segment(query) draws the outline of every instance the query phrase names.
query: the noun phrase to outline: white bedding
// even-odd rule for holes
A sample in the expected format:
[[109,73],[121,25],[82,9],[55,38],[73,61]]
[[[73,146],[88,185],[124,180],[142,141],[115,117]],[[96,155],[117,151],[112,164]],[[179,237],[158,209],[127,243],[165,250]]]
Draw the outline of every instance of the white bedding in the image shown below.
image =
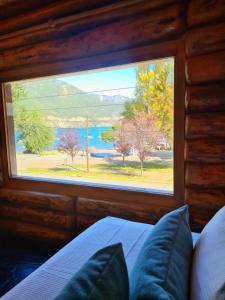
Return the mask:
[[[108,217],[99,221],[90,227],[74,239],[52,257],[45,263],[1,298],[3,300],[49,300],[54,299],[67,282],[96,251],[108,245],[113,244],[118,242],[122,242],[129,273],[132,269],[139,251],[148,235],[152,230],[154,225],[128,221],[126,220],[112,217]],[[193,236],[194,243],[196,242],[198,235],[194,233]]]

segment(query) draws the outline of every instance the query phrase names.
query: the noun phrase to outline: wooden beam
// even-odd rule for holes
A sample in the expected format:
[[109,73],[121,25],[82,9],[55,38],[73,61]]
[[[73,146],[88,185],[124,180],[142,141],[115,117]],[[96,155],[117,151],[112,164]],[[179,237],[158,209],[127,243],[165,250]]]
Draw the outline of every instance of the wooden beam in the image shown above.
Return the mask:
[[61,195],[57,195],[45,193],[38,192],[26,191],[17,190],[13,189],[1,188],[0,191],[0,203],[6,203],[14,205],[25,205],[32,208],[40,208],[40,209],[63,212],[72,213],[75,209],[76,197],[73,197]]
[[186,120],[186,138],[189,139],[209,138],[213,137],[214,138],[225,138],[225,115],[223,112],[219,113],[215,112],[216,113],[194,113],[187,115]]
[[209,54],[198,56],[192,57],[187,60],[186,71],[186,77],[188,84],[198,84],[206,82],[213,82],[218,81],[225,80],[225,51],[219,51],[221,52],[217,52]]
[[207,24],[215,21],[224,20],[225,18],[225,4],[224,0],[195,0],[191,0],[189,3],[188,14],[187,21],[189,26],[194,26],[202,24]]
[[217,211],[218,210],[225,205],[225,189],[221,189],[215,188],[217,189],[210,189],[188,188],[186,189],[185,198],[185,202],[198,207],[201,212],[201,208],[205,208],[213,211]]
[[225,163],[225,139],[215,139],[209,138],[211,139],[204,139],[190,140],[186,142],[185,152],[186,156],[186,161],[190,162],[221,163]]
[[29,223],[36,224],[42,226],[46,226],[47,228],[58,229],[62,229],[70,231],[75,231],[75,211],[73,211],[69,214],[62,213],[55,211],[46,210],[34,208],[24,206],[23,204],[19,205],[6,205],[1,202],[0,205],[0,217],[3,218],[11,219],[20,221],[24,221]]
[[137,16],[98,28],[79,34],[75,36],[56,41],[44,42],[37,45],[27,47],[17,48],[13,50],[4,51],[0,53],[0,68],[5,69],[15,69],[15,67],[22,66],[48,63],[54,61],[84,58],[106,53],[110,53],[124,49],[126,49],[158,40],[174,36],[183,31],[184,27],[184,21],[181,15],[181,5],[173,5],[161,10]]
[[33,224],[14,220],[1,218],[0,221],[0,230],[2,233],[11,234],[23,237],[37,239],[43,240],[52,241],[59,243],[65,243],[72,239],[74,236],[76,234],[69,231],[65,231],[57,229],[58,230],[48,228],[46,227]]
[[186,41],[185,39],[186,49],[186,53],[188,57],[213,52],[225,50],[225,37],[224,39],[225,31],[225,22],[221,22],[221,23],[193,29],[188,31],[186,35]]
[[225,187],[225,164],[220,164],[222,163],[217,164],[199,163],[186,163],[186,185],[192,187],[207,188],[220,188],[224,189]]
[[[72,15],[59,18],[53,18],[43,23],[36,25],[31,25],[27,28],[0,36],[0,50],[8,49],[31,44],[39,43],[44,41],[63,38],[70,35],[74,35],[101,25],[113,22],[145,12],[149,10],[159,8],[159,7],[178,2],[175,0],[155,0],[151,1],[141,0],[125,0],[110,4],[80,12]],[[7,28],[9,23],[7,19]]]
[[202,86],[193,86],[187,87],[186,94],[186,108],[187,112],[221,112],[225,111],[225,82],[218,84],[213,84]]

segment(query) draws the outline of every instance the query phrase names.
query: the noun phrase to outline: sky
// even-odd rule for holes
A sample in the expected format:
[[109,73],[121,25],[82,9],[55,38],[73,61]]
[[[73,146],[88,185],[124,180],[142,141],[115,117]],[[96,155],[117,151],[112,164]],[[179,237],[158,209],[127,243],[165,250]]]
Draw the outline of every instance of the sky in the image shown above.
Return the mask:
[[62,78],[57,78],[75,86],[80,89],[86,92],[90,92],[97,91],[96,93],[100,95],[108,95],[113,96],[118,94],[126,97],[133,98],[134,94],[136,82],[136,67],[131,67],[99,71],[99,70],[92,73],[80,74],[71,76],[67,76]]

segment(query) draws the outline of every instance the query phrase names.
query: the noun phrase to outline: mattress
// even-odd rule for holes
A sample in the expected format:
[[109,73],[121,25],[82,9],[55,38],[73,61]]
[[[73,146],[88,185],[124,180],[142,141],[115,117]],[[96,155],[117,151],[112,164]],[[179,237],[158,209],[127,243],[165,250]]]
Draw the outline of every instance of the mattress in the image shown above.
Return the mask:
[[[108,245],[120,242],[122,243],[129,274],[131,272],[138,254],[147,237],[154,227],[153,225],[130,221],[113,217],[106,217],[88,228],[59,251],[40,267],[17,285],[2,297],[1,300],[50,300],[55,298],[60,291],[70,279],[95,252],[100,249]],[[198,237],[198,233],[193,233],[193,240],[195,244]]]

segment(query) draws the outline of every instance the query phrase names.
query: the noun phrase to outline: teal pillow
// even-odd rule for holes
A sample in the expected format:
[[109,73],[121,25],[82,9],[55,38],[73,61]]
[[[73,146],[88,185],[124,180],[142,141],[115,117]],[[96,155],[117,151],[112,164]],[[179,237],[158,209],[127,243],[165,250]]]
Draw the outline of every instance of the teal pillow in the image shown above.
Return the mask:
[[148,237],[140,252],[130,277],[130,300],[148,300],[187,300],[189,295],[189,280],[191,263],[193,246],[192,245],[192,237],[189,225],[189,218],[188,207],[186,205],[167,214],[160,219]]
[[128,273],[121,243],[112,245],[100,250],[93,255],[75,275],[69,282],[55,299],[56,300],[85,300],[104,300],[124,300],[129,298],[129,286]]

